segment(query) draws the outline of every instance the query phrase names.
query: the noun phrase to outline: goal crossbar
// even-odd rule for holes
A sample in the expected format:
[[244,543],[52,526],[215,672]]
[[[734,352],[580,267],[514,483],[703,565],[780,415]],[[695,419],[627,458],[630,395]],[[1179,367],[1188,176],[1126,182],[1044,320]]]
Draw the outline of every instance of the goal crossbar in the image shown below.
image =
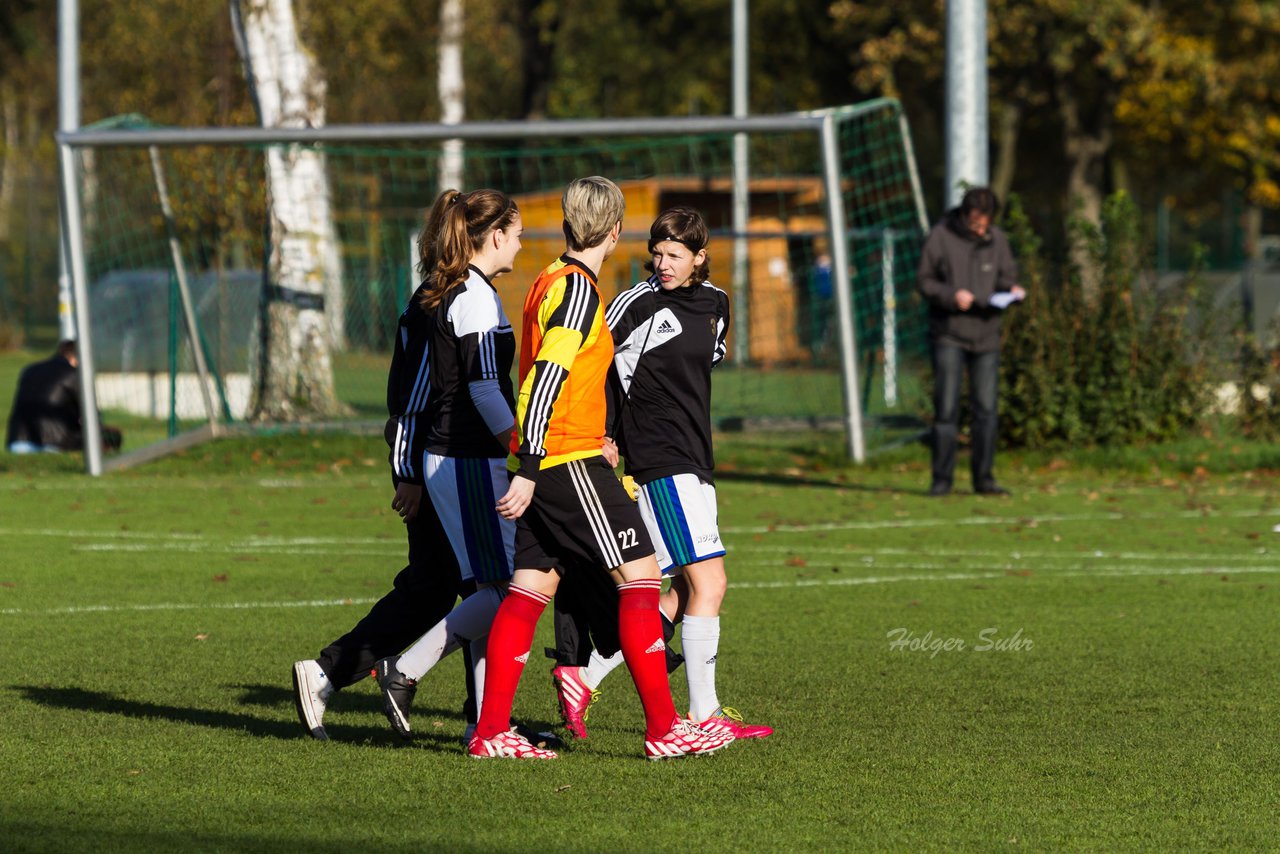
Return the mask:
[[664,137],[715,134],[811,133],[816,138],[822,162],[821,175],[831,251],[832,292],[837,312],[845,429],[848,454],[859,463],[866,457],[858,376],[857,345],[849,270],[848,241],[851,235],[842,194],[838,124],[868,113],[889,109],[898,116],[921,231],[927,226],[920,184],[906,121],[896,100],[879,99],[850,106],[807,112],[741,117],[679,117],[442,123],[329,125],[321,128],[87,128],[56,133],[59,150],[64,245],[76,308],[76,327],[79,338],[86,471],[95,476],[104,472],[94,379],[94,364],[88,310],[88,283],[82,202],[76,184],[76,150],[121,147],[272,145],[342,143],[434,142],[453,139],[480,140],[585,139],[609,137]]

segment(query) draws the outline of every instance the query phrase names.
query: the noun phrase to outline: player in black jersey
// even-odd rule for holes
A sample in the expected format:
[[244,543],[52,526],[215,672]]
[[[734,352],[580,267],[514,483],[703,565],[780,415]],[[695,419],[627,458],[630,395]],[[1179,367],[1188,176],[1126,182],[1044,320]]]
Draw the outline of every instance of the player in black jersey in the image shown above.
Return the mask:
[[[295,662],[292,673],[295,704],[301,723],[316,740],[328,739],[322,719],[333,692],[364,679],[376,662],[403,649],[449,613],[460,595],[467,596],[476,586],[461,579],[458,564],[431,499],[423,493],[425,478],[423,466],[428,430],[428,394],[431,384],[429,355],[430,317],[420,303],[427,288],[426,277],[436,265],[436,235],[443,221],[447,199],[440,198],[428,215],[419,240],[421,285],[411,297],[399,319],[388,378],[387,401],[389,416],[385,431],[395,491],[391,506],[404,520],[408,541],[408,563],[394,579],[393,588],[348,632],[326,647],[317,658]],[[478,710],[470,667],[466,669],[469,695],[464,711],[473,723]]]
[[388,657],[376,665],[375,674],[383,694],[384,710],[394,730],[404,737],[410,736],[409,709],[418,681],[446,655],[465,641],[470,644],[477,687],[483,686],[485,642],[514,566],[515,521],[501,518],[494,507],[508,488],[507,451],[515,421],[511,373],[516,339],[491,279],[510,271],[521,247],[522,218],[515,202],[499,190],[483,189],[463,194],[452,190],[443,193],[444,217],[437,239],[436,262],[419,303],[429,319],[431,391],[424,443],[427,491],[439,514],[465,579],[473,579],[478,589],[399,656]]
[[[609,381],[610,409],[605,431],[615,442],[611,462],[625,458],[625,472],[639,484],[638,501],[663,571],[673,580],[660,605],[670,622],[683,622],[682,642],[690,694],[690,719],[704,730],[724,729],[738,738],[765,737],[774,731],[768,726],[744,724],[736,711],[719,704],[715,682],[720,607],[727,587],[723,547],[718,530],[710,413],[712,369],[724,359],[730,307],[726,293],[708,282],[708,231],[702,216],[692,208],[678,207],[665,210],[652,225],[649,243],[652,276],[614,299],[605,316],[615,342],[615,358]],[[603,676],[617,664],[618,656],[602,657],[597,651],[585,667],[559,665],[553,671],[567,728],[580,738],[586,735],[582,722]]]

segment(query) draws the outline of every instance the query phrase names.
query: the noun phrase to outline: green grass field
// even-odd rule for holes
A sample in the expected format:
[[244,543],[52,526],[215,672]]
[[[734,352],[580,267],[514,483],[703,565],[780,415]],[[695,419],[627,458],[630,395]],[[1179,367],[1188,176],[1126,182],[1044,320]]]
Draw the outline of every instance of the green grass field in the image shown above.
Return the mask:
[[[778,733],[709,757],[661,764],[640,759],[642,714],[625,673],[612,676],[591,716],[591,738],[553,763],[470,762],[461,751],[461,660],[449,659],[422,683],[413,714],[418,740],[404,746],[390,733],[369,680],[337,696],[326,719],[332,742],[316,743],[303,735],[291,702],[288,667],[351,627],[404,563],[379,437],[301,435],[219,441],[140,469],[89,480],[74,457],[0,458],[0,769],[0,849],[15,851],[350,851],[738,851],[903,849],[1260,849],[1280,845],[1276,616],[1280,600],[1280,450],[1231,440],[1199,439],[1145,450],[1003,455],[998,464],[1012,499],[926,498],[926,451],[908,446],[858,469],[841,462],[839,436],[721,436],[721,511],[731,579],[719,665],[720,698]],[[537,654],[552,639],[545,617],[516,704],[516,715],[550,724],[555,718],[547,661]],[[12,381],[0,371],[0,407],[11,399]],[[686,694],[681,670],[672,680],[678,707]]]

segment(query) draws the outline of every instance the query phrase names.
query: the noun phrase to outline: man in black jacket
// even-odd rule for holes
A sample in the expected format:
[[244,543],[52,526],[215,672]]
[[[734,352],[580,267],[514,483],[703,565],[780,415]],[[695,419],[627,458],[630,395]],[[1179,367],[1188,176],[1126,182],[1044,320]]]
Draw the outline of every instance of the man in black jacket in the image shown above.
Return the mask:
[[[60,343],[54,355],[46,360],[28,365],[21,373],[7,430],[6,447],[12,453],[29,453],[75,451],[83,448],[81,416],[80,383],[77,371],[77,347],[75,341],[65,340]],[[118,430],[103,427],[102,440],[105,448],[116,451],[121,445],[121,435]]]
[[1017,282],[1017,268],[1005,233],[991,223],[998,211],[998,199],[989,188],[974,188],[966,192],[959,207],[953,209],[930,231],[923,248],[918,277],[918,289],[928,302],[930,337],[935,377],[931,496],[947,495],[951,490],[957,443],[960,390],[964,371],[969,373],[971,407],[973,411],[971,472],[974,491],[979,494],[1007,495],[992,476],[997,434],[998,361],[1000,341],[1000,316],[1005,306],[1026,296]]

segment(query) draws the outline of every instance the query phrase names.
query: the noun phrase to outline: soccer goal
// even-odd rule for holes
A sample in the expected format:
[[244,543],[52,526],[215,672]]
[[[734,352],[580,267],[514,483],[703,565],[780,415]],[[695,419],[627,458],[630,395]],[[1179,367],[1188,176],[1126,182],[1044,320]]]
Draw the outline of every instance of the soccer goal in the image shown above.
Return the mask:
[[[86,418],[86,468],[95,475],[232,431],[305,425],[315,428],[379,429],[385,417],[385,378],[398,314],[416,285],[413,244],[425,210],[438,192],[443,142],[457,138],[465,145],[463,190],[492,185],[515,196],[526,232],[516,269],[496,282],[509,315],[515,315],[536,272],[563,250],[558,197],[574,177],[599,173],[618,182],[627,199],[623,241],[600,275],[606,300],[645,276],[647,227],[660,211],[678,203],[702,210],[711,228],[711,281],[730,294],[733,314],[729,356],[714,381],[713,416],[721,429],[839,428],[856,460],[917,431],[927,404],[921,373],[926,347],[924,307],[913,293],[919,248],[927,225],[907,124],[897,101],[879,100],[849,107],[775,116],[402,125],[331,126],[320,129],[171,129],[130,118],[59,135],[68,256],[74,289],[86,412],[100,411],[126,429],[126,453],[103,460],[93,419]],[[739,133],[749,140],[749,177],[735,197],[734,138]]]

